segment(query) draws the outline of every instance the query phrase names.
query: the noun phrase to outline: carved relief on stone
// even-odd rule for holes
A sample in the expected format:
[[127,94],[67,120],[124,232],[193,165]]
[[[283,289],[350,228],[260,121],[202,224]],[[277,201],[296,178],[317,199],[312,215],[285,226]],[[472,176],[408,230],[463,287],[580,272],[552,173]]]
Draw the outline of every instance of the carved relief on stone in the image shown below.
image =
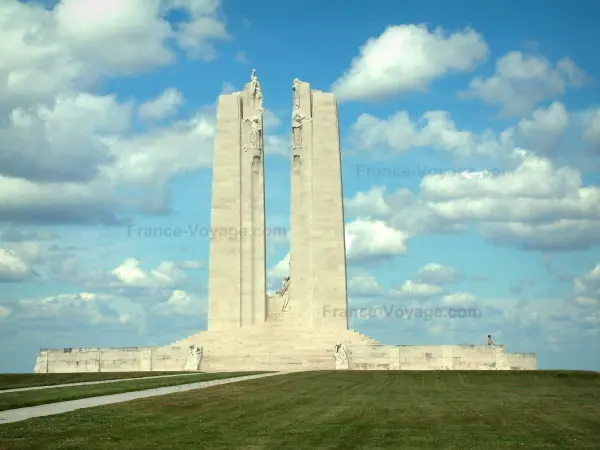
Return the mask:
[[[279,314],[280,318],[281,317],[290,310],[291,278],[290,276],[286,276],[283,281],[280,289],[276,292],[275,297],[281,301],[281,306]],[[291,272],[291,261],[289,265]]]
[[299,172],[301,168],[301,159],[300,155],[293,155],[292,167],[292,171],[295,172]]
[[280,316],[284,313],[289,311],[290,307],[290,290],[291,280],[290,276],[285,277],[281,288],[276,292],[277,296],[281,298],[281,303]]
[[254,173],[260,173],[261,161],[261,160],[260,156],[256,155],[253,158],[252,169]]
[[300,107],[300,87],[301,81],[297,78],[296,77],[293,81],[293,102],[294,104],[293,109],[297,111]]
[[262,148],[262,126],[261,121],[259,116],[254,116],[252,117],[243,119],[244,123],[247,123],[247,132],[250,138],[250,143],[246,147],[253,148]]
[[293,147],[294,148],[302,147],[303,121],[308,120],[305,116],[298,112],[293,113],[292,122]]
[[335,357],[336,367],[344,365],[347,365],[347,352],[345,344],[340,344],[338,343],[335,347]]
[[202,359],[203,353],[203,347],[197,347],[194,345],[189,345],[188,358],[184,371],[185,370],[195,371],[200,369],[200,363]]

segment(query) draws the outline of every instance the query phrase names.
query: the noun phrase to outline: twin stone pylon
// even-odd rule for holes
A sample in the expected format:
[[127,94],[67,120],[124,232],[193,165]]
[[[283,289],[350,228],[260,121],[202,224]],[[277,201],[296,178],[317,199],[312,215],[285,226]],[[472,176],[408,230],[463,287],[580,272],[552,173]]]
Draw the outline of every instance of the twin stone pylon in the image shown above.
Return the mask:
[[213,331],[235,330],[242,328],[269,326],[270,322],[277,320],[278,326],[291,329],[348,330],[347,311],[347,287],[339,132],[337,102],[333,94],[311,89],[309,84],[296,79],[293,83],[293,101],[291,143],[291,192],[290,277],[276,296],[266,296],[264,145],[262,94],[260,84],[253,70],[250,82],[245,84],[243,91],[220,96],[218,100],[214,154],[210,252],[208,330]]
[[255,71],[242,92],[220,96],[218,102],[214,156],[211,243],[210,250],[208,331],[202,331],[165,347],[41,349],[33,372],[64,372],[201,370],[205,372],[246,371],[350,370],[508,370],[512,368],[536,369],[535,354],[505,354],[503,348],[496,349],[489,346],[403,346],[383,345],[369,337],[348,329],[347,316],[346,274],[338,118],[335,96],[311,89],[309,84],[294,79],[291,143],[291,212],[290,275],[277,295],[266,297],[264,151],[262,93]]

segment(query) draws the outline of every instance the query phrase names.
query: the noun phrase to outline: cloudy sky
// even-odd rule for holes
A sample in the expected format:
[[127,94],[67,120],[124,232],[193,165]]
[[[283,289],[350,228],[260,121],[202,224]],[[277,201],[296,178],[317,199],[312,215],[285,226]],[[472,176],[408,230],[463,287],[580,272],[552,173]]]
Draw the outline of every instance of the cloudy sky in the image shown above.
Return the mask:
[[[39,347],[165,345],[206,327],[207,274],[210,218],[211,168],[217,95],[241,89],[255,67],[261,80],[265,103],[267,228],[269,289],[277,289],[286,273],[289,242],[281,230],[289,227],[291,84],[296,76],[316,89],[336,92],[339,103],[347,241],[349,306],[392,309],[441,308],[442,316],[428,320],[414,317],[350,318],[352,327],[383,342],[401,344],[482,344],[489,333],[509,351],[537,352],[539,368],[600,369],[600,61],[593,43],[600,40],[594,21],[600,8],[591,1],[425,1],[409,5],[387,1],[355,2],[305,0],[299,3],[223,0],[93,0],[0,1],[0,371],[31,371]],[[189,230],[180,237],[146,236],[138,230],[158,228]],[[477,309],[478,318],[447,318],[448,307]]]

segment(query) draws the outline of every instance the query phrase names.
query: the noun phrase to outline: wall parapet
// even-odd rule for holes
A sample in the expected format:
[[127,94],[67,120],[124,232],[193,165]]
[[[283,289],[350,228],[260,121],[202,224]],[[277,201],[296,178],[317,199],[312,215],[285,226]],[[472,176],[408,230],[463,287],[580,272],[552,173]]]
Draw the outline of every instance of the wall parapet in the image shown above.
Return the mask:
[[100,348],[64,348],[42,349],[37,357],[33,373],[65,373],[88,372],[120,372],[143,371],[184,371],[190,357],[190,351],[188,347],[168,346],[170,347],[122,347]]

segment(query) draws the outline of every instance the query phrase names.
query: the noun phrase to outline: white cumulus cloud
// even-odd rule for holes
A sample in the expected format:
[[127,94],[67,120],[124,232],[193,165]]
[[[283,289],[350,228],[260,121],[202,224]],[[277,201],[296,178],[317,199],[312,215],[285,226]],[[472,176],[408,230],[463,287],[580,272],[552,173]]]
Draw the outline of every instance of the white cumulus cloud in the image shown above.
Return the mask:
[[377,258],[394,256],[407,253],[407,249],[406,242],[409,237],[406,233],[392,228],[383,221],[360,218],[346,225],[345,229],[346,235],[346,252],[348,261],[356,261]]
[[439,294],[443,291],[440,286],[424,283],[418,283],[407,279],[399,289],[392,289],[389,294],[393,297],[411,299],[425,299]]
[[568,87],[582,85],[587,79],[587,75],[570,58],[562,58],[553,65],[546,57],[514,51],[508,53],[497,60],[495,73],[488,78],[476,77],[470,83],[469,90],[461,94],[467,98],[477,98],[488,104],[497,105],[501,108],[501,112],[506,115],[525,115],[532,111],[535,106],[542,101],[554,98],[564,93]]
[[138,112],[140,118],[145,121],[160,121],[176,113],[178,108],[183,101],[183,96],[180,92],[173,88],[168,88],[156,98],[148,101],[140,105]]
[[468,72],[487,57],[489,50],[484,38],[472,29],[461,30],[448,35],[440,28],[431,31],[424,25],[397,25],[388,27],[379,37],[369,39],[360,49],[360,54],[352,61],[350,69],[334,82],[332,89],[340,100],[379,100],[392,94],[410,91],[424,91],[432,81],[449,73]]
[[450,267],[435,263],[431,263],[422,267],[417,274],[417,281],[430,284],[437,284],[435,285],[450,283],[458,280],[460,276],[456,270]]
[[366,274],[357,275],[349,278],[347,287],[349,295],[353,297],[378,297],[385,293],[374,276],[371,274],[366,273]]
[[447,306],[456,307],[469,306],[475,303],[475,297],[471,294],[463,292],[456,292],[458,293],[453,293],[442,296],[442,303]]
[[111,271],[110,275],[118,282],[113,284],[117,287],[121,285],[125,287],[153,288],[154,287],[161,288],[174,286],[182,283],[187,277],[184,271],[177,266],[174,262],[168,261],[163,261],[154,269],[149,272],[143,270],[140,266],[140,261],[134,258],[126,258],[122,263]]
[[0,283],[5,282],[19,282],[28,280],[36,277],[37,275],[35,271],[21,258],[13,251],[8,249],[0,248]]

